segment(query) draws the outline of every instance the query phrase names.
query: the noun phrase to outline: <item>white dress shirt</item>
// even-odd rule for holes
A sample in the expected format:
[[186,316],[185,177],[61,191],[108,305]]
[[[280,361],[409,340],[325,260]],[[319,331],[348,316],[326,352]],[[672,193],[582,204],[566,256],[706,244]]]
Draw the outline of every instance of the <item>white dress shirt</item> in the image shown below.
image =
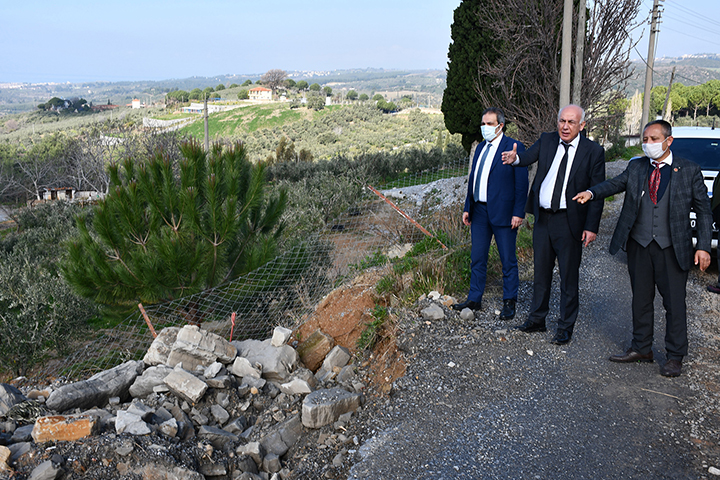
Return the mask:
[[[565,152],[565,148],[562,144],[562,139],[558,144],[557,150],[555,156],[548,172],[541,185],[539,195],[540,208],[551,209],[552,198],[560,164]],[[559,208],[562,209],[567,209],[566,195],[567,183],[572,167],[576,151],[579,144],[580,133],[569,143],[568,154],[568,160],[563,181],[563,185]]]
[[[502,131],[492,142],[487,142],[480,154],[475,168],[474,174],[475,182],[479,182],[480,189],[478,201],[487,202],[487,186],[489,175],[494,157],[497,151],[497,149],[503,137]],[[487,157],[482,172],[478,172],[481,160],[485,150],[488,150]],[[478,186],[478,183],[473,184]]]

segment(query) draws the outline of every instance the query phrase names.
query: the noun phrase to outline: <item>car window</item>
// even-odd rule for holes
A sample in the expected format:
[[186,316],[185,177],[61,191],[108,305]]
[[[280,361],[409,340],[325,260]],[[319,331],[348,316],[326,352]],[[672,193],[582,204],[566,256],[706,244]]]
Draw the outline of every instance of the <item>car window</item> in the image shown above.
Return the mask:
[[674,156],[681,157],[698,163],[703,169],[720,170],[720,139],[692,138],[674,138],[671,148]]

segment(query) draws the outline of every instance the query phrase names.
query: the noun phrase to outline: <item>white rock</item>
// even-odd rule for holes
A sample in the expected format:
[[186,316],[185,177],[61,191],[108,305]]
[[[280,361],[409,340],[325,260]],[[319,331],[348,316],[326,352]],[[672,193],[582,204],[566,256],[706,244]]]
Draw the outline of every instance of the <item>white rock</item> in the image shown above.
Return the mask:
[[178,424],[175,418],[170,418],[172,419],[166,421],[162,423],[159,427],[160,432],[164,434],[169,437],[175,437],[178,432]]
[[279,347],[285,344],[287,340],[291,337],[293,331],[285,327],[277,326],[273,332],[273,336],[271,341],[271,345],[275,347]]
[[118,434],[125,433],[135,435],[146,435],[151,433],[149,426],[142,420],[140,416],[135,414],[126,412],[121,410],[117,412],[115,424],[116,431]]
[[283,345],[279,347],[272,347],[270,338],[264,341],[250,340],[232,342],[237,349],[238,356],[245,357],[250,361],[251,365],[258,364],[262,365],[262,377],[268,380],[283,382],[287,381],[290,377],[291,372],[297,367],[299,358],[296,350],[288,345]]
[[441,320],[445,318],[445,314],[442,308],[435,304],[433,304],[428,307],[422,310],[421,313],[422,317],[426,320]]
[[143,360],[146,365],[156,365],[165,364],[171,351],[180,329],[179,327],[168,327],[163,329],[153,341]]
[[231,373],[240,378],[245,377],[253,377],[259,379],[262,373],[260,368],[258,368],[250,363],[250,362],[246,357],[237,356],[233,364],[230,368]]
[[325,381],[331,377],[335,367],[341,368],[348,364],[351,357],[348,349],[337,344],[326,356],[320,369],[315,374],[316,378],[321,381]]
[[466,320],[471,320],[475,318],[475,315],[473,311],[469,308],[464,308],[460,313],[460,315],[461,319]]
[[400,245],[394,245],[390,247],[387,253],[387,256],[389,259],[400,258],[404,257],[412,248],[413,244],[408,243]]
[[190,373],[182,369],[176,368],[170,374],[165,377],[164,382],[175,395],[191,403],[197,403],[203,396],[208,388],[207,384]]
[[223,367],[222,363],[218,362],[215,362],[203,369],[203,375],[206,379],[210,379],[215,378]]
[[280,392],[290,395],[301,394],[307,394],[312,392],[310,385],[306,381],[301,379],[295,378],[289,382],[280,385]]
[[442,295],[438,292],[436,291],[432,291],[427,295],[429,299],[434,300],[440,299]]
[[720,469],[717,468],[713,466],[711,466],[710,468],[709,466],[708,473],[709,473],[713,475],[720,476]]
[[451,361],[452,362],[450,362],[446,365],[451,368],[455,367],[456,365],[455,363]]

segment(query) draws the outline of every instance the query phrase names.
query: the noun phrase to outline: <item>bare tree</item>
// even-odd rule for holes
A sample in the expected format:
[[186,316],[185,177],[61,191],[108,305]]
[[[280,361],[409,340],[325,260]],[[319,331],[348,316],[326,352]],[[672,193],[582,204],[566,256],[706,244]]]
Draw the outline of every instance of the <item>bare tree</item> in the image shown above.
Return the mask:
[[[478,25],[483,30],[491,31],[500,48],[500,57],[490,59],[482,52],[478,60],[478,78],[492,79],[491,88],[483,87],[476,81],[476,91],[483,104],[500,106],[505,110],[507,118],[517,123],[519,139],[526,143],[533,143],[543,131],[555,130],[559,96],[563,2],[559,0],[508,0],[501,2],[487,0],[478,14]],[[630,33],[638,25],[633,23],[642,0],[595,0],[591,5],[585,37],[581,102],[586,109],[589,128],[607,113],[607,107],[624,94],[624,85],[631,73],[629,69]]]
[[18,174],[15,178],[15,185],[34,199],[40,200],[42,191],[48,188],[60,186],[63,182],[61,171],[62,171],[61,162],[57,157],[46,158],[38,152],[31,150],[14,164]]
[[93,190],[104,194],[108,193],[110,182],[108,171],[108,165],[118,161],[122,148],[122,138],[126,136],[128,132],[118,132],[126,135],[111,135],[106,131],[96,127],[88,131],[71,144],[66,158],[67,164],[67,176],[77,190]]
[[260,80],[262,84],[267,86],[272,89],[274,93],[277,89],[284,81],[287,77],[287,72],[283,70],[279,69],[272,69],[263,74]]

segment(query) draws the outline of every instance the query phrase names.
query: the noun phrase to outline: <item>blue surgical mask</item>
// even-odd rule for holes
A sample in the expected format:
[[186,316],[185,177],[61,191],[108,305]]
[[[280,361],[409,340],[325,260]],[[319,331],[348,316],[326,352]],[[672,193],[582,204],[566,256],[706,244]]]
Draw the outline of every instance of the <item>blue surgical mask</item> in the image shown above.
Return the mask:
[[492,141],[497,137],[498,133],[496,133],[497,125],[495,126],[483,125],[481,127],[481,132],[483,137],[487,142],[491,142]]

